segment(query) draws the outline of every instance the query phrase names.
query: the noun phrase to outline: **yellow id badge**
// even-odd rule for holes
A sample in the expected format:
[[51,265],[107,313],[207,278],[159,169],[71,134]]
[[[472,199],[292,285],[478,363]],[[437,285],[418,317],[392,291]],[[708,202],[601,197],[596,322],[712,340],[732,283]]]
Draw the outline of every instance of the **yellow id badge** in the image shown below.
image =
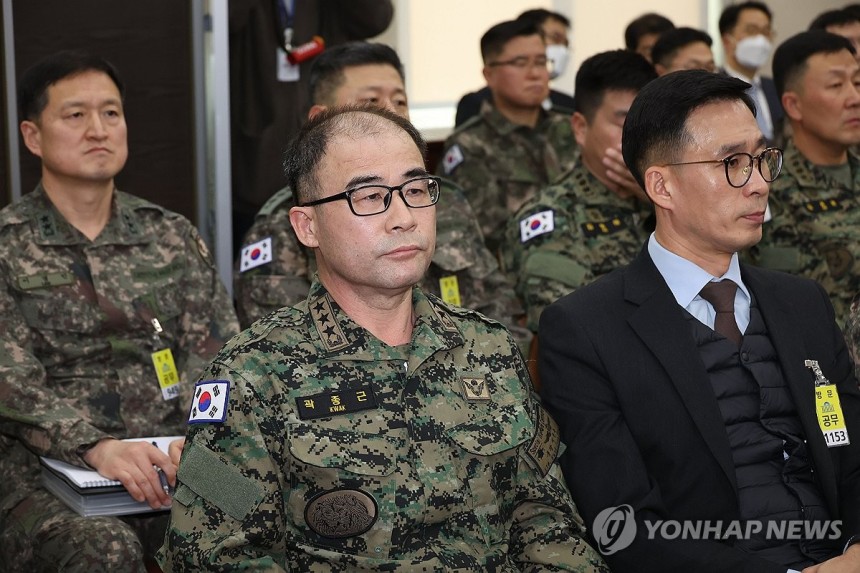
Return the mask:
[[166,348],[152,353],[151,357],[155,370],[164,400],[170,400],[179,396],[179,377],[170,348]]
[[443,277],[439,280],[440,286],[441,296],[444,302],[456,306],[461,306],[461,301],[457,277],[455,275]]
[[828,447],[849,446],[850,442],[841,407],[839,396],[835,385],[831,384],[815,387],[816,409],[818,421]]

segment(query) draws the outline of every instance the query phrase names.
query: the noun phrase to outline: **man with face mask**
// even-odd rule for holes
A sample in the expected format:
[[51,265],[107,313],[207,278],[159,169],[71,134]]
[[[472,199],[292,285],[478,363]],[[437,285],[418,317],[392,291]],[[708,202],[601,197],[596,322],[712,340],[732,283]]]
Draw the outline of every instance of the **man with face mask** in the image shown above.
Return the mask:
[[767,62],[773,49],[772,40],[773,35],[771,11],[763,2],[749,1],[728,6],[724,9],[719,20],[719,29],[722,39],[725,57],[724,73],[752,84],[748,92],[756,106],[756,119],[760,129],[770,144],[779,138],[784,113],[773,80],[759,75],[759,71]]
[[[544,9],[530,9],[517,16],[517,20],[526,20],[532,22],[540,28],[545,40],[547,57],[552,63],[550,70],[550,80],[553,80],[565,73],[571,54],[568,35],[571,27],[571,21],[562,14]],[[490,88],[486,86],[476,92],[471,92],[464,95],[458,103],[454,127],[458,127],[470,118],[478,114],[483,101],[490,100]],[[546,111],[553,109],[567,115],[572,114],[574,109],[574,99],[566,93],[551,89],[549,97],[545,100],[543,106]]]

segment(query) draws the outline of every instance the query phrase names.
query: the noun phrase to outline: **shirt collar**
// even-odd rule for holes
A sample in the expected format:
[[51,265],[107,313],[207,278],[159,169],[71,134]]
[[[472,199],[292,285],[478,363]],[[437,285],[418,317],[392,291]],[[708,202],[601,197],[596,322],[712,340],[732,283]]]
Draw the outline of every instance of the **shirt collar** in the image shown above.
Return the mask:
[[732,68],[731,68],[727,63],[724,67],[725,72],[729,75],[738,79],[740,79],[757,87],[761,87],[761,75],[757,70],[752,78],[747,77],[746,75]]
[[720,277],[715,277],[694,263],[668,250],[659,243],[652,232],[648,244],[648,252],[658,270],[663,277],[679,305],[686,309],[695,298],[696,298],[703,287],[712,280],[730,279],[738,285],[740,291],[746,296],[747,300],[751,300],[750,294],[742,280],[737,252],[733,254],[727,272]]

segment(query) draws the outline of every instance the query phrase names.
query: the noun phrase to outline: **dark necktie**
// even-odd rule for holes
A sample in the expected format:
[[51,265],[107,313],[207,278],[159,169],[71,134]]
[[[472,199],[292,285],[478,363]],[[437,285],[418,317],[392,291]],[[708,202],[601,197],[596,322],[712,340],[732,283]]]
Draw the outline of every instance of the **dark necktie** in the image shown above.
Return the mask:
[[714,330],[733,342],[737,345],[740,345],[742,335],[736,323],[734,312],[734,302],[737,289],[737,284],[730,280],[726,279],[718,282],[708,282],[699,293],[701,297],[712,304],[716,312]]

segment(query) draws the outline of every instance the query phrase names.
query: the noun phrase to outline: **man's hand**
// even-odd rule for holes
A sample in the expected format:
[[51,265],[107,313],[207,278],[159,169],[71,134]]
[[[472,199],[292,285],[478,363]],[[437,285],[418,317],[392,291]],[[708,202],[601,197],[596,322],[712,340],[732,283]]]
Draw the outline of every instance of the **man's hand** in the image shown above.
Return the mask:
[[170,504],[171,498],[163,489],[155,467],[161,468],[170,483],[175,484],[177,466],[169,456],[148,441],[130,442],[113,439],[106,439],[99,442],[84,454],[84,461],[106,477],[120,481],[132,498],[139,502],[146,501],[154,510]]
[[843,554],[816,565],[811,566],[803,569],[802,573],[855,573],[860,572],[860,544],[854,544],[849,547],[847,551]]
[[[180,460],[181,455],[184,447],[185,439],[181,438],[182,439],[175,440],[171,442],[168,447],[168,454],[172,463],[178,467]],[[171,485],[175,487],[175,481],[171,481]]]
[[625,199],[633,196],[647,204],[649,200],[646,193],[639,185],[628,169],[624,162],[620,146],[616,148],[608,148],[606,151],[602,160],[604,167],[606,167],[606,177],[613,183],[607,187],[620,197]]

